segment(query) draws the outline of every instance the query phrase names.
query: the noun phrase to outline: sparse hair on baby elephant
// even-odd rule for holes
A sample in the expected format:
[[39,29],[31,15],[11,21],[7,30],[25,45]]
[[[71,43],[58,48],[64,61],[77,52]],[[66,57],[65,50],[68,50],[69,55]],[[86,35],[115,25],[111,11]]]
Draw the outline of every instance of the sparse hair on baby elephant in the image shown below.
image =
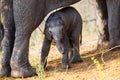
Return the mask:
[[[82,60],[79,53],[79,45],[82,41],[82,20],[80,15],[76,9],[72,7],[66,7],[64,8],[63,8],[57,11],[52,13],[48,18],[46,21],[45,26],[44,34],[45,34],[44,40],[42,48],[41,57],[41,61],[45,69],[46,67],[47,62],[47,58],[50,48],[50,47],[52,40],[54,40],[58,49],[61,54],[62,52],[62,67],[65,68],[69,67],[69,63],[83,62],[82,61]],[[70,60],[69,58],[69,54],[68,54],[70,51]]]

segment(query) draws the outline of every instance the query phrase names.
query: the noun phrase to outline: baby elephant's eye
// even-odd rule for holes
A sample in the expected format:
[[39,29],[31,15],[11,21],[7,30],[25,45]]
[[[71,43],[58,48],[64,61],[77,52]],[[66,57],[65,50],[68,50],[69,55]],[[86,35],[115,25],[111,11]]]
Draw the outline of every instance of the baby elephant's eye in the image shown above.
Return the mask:
[[49,34],[53,34],[51,33],[53,32],[49,31],[48,30]]

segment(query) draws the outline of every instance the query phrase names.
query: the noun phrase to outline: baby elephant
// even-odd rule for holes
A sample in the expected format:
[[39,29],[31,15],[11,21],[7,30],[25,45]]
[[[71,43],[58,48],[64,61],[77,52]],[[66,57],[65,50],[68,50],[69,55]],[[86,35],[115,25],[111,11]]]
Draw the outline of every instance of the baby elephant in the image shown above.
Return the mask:
[[[82,39],[82,20],[80,15],[76,9],[72,7],[66,7],[64,8],[59,10],[51,14],[48,18],[46,22],[45,27],[44,34],[45,34],[43,46],[42,45],[41,59],[42,65],[43,65],[45,69],[46,67],[47,62],[47,58],[50,48],[50,47],[52,40],[54,40],[58,49],[61,54],[62,52],[62,67],[64,68],[69,67],[69,62],[75,63],[76,62],[82,62],[82,60],[79,53],[79,44],[81,43]],[[69,60],[69,56],[68,54],[70,51],[70,62]]]

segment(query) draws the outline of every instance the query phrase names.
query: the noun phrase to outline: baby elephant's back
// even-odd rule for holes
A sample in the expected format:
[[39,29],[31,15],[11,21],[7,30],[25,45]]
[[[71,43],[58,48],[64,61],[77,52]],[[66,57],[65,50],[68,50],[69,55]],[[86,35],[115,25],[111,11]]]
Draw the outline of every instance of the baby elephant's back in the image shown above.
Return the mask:
[[71,20],[73,22],[77,20],[77,21],[81,21],[82,23],[82,19],[80,14],[75,8],[71,7],[66,7],[58,11],[64,14],[63,16],[68,20]]
[[68,34],[75,31],[76,32],[80,32],[81,34],[82,30],[82,19],[80,14],[75,8],[71,7],[66,7],[58,11],[61,16],[63,21],[64,21],[64,24],[68,27],[66,27],[68,31]]

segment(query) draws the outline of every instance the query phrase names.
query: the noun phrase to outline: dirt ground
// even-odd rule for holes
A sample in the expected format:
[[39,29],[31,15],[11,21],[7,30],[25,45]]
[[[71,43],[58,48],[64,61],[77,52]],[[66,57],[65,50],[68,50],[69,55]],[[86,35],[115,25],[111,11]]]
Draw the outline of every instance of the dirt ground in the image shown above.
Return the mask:
[[[119,77],[120,71],[120,51],[119,49],[112,51],[111,51],[104,53],[107,49],[105,48],[101,49],[103,50],[91,51],[93,50],[88,51],[86,51],[90,49],[90,47],[86,47],[85,49],[85,45],[80,48],[82,54],[81,54],[83,61],[82,63],[70,64],[71,68],[69,69],[62,69],[61,66],[61,54],[57,51],[56,47],[52,46],[52,50],[50,51],[50,55],[48,57],[48,62],[47,69],[49,70],[45,71],[41,70],[42,71],[38,73],[38,76],[35,76],[27,78],[12,78],[10,77],[0,78],[0,80],[74,80],[72,79],[77,80],[120,80],[120,75]],[[30,54],[30,62],[32,66],[38,68],[36,69],[40,69],[36,66],[38,66],[40,59],[39,60],[40,54],[35,54],[35,51],[32,51]],[[90,46],[93,47],[95,46]]]

